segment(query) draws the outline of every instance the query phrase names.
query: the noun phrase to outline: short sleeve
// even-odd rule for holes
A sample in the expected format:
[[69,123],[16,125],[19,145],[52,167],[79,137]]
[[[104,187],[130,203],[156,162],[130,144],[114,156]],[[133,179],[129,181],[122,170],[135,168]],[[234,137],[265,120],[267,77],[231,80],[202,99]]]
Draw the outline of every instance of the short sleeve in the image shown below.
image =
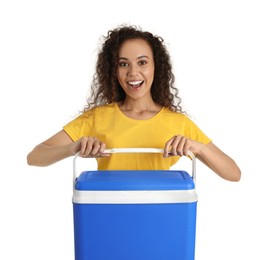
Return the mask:
[[92,109],[88,111],[87,111],[70,122],[63,127],[63,129],[70,137],[73,141],[76,141],[80,139],[81,137],[86,136],[94,136],[93,129],[94,118],[94,114],[95,114],[93,109]]
[[212,141],[193,121],[189,118],[187,118],[187,122],[186,124],[185,131],[184,135],[188,138],[202,143],[205,144],[207,144],[211,142]]

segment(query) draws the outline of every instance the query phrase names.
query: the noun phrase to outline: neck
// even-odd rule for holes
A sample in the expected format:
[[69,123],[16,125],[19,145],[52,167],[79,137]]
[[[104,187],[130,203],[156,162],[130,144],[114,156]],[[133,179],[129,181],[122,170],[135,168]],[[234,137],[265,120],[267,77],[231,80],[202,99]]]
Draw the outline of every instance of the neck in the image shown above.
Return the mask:
[[118,104],[120,110],[127,116],[134,119],[147,119],[151,118],[157,114],[162,108],[161,106],[155,103],[152,99],[147,102],[146,100],[141,101],[137,100],[132,100],[128,99]]
[[138,100],[126,99],[123,101],[119,103],[119,108],[120,106],[121,110],[137,112],[152,111],[159,111],[161,108],[161,106],[155,103],[152,99],[146,100]]

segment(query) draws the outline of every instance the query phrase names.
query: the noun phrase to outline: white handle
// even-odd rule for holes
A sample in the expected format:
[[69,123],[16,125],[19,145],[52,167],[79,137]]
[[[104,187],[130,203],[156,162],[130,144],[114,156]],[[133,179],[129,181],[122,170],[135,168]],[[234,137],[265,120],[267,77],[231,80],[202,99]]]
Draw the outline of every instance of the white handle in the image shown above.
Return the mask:
[[[111,149],[107,149],[102,153],[164,153],[164,151],[163,149],[155,148],[113,148]],[[190,151],[188,151],[188,156],[191,158],[192,162],[192,178],[195,184],[196,182],[196,164],[195,155]],[[79,153],[78,153],[74,156],[73,163],[73,184],[74,184],[77,177],[76,162],[76,160],[79,155]]]
[[163,153],[164,151],[163,149],[153,148],[114,148],[110,149],[107,149],[103,152],[106,153]]

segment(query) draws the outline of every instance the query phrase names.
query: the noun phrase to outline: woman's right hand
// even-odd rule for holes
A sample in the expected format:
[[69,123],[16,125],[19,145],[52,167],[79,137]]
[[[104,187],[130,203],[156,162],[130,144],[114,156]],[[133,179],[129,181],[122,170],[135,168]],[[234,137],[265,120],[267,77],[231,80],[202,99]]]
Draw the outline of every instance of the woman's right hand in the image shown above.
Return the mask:
[[103,153],[105,149],[106,145],[95,137],[83,137],[78,140],[75,143],[63,129],[45,141],[38,145],[28,154],[27,158],[27,162],[29,165],[40,166],[47,166],[66,158],[75,155],[79,152],[81,157],[106,157],[111,155],[107,153]]
[[73,143],[72,148],[73,153],[75,154],[79,152],[79,155],[82,157],[93,157],[91,158],[98,157],[105,157],[110,156],[110,154],[104,153],[105,147],[106,149],[106,144],[102,142],[98,139],[95,137],[82,137],[77,141]]

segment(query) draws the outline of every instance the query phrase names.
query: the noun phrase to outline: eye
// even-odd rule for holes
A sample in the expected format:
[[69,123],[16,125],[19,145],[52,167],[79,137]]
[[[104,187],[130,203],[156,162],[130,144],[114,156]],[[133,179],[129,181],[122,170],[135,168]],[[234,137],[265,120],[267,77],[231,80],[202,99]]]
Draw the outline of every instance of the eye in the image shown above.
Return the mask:
[[139,61],[139,65],[146,65],[147,63],[148,62],[144,60],[140,60],[142,61]]
[[128,63],[124,62],[119,62],[119,67],[127,67],[128,65]]

